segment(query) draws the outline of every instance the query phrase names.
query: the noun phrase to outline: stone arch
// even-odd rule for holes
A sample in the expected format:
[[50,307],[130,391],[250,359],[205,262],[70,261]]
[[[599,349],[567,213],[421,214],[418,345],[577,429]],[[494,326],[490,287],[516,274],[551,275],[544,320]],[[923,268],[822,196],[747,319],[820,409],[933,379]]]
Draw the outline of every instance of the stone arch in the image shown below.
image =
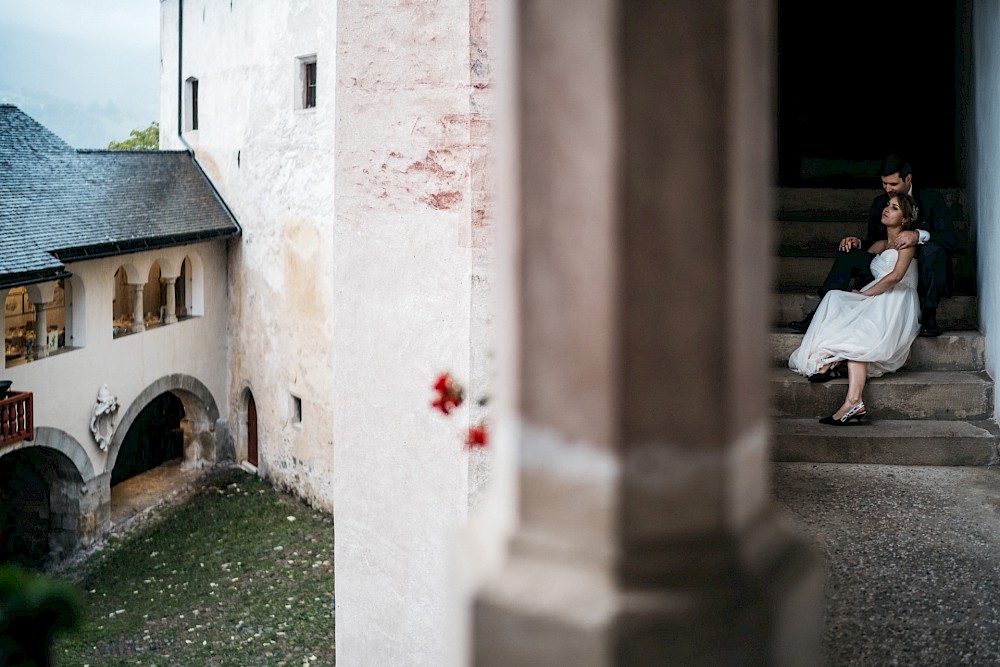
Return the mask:
[[157,380],[145,388],[133,401],[123,414],[110,442],[104,472],[109,475],[114,468],[123,441],[133,423],[145,407],[161,394],[169,392],[175,395],[183,404],[185,415],[181,423],[184,434],[184,467],[197,467],[213,464],[216,460],[216,423],[219,418],[219,411],[215,400],[210,391],[199,379],[183,374],[171,374]]
[[31,447],[46,447],[60,452],[73,464],[82,480],[86,483],[94,479],[97,474],[84,446],[68,433],[58,428],[41,426],[36,426],[34,430],[34,440],[21,442],[6,448],[0,452],[0,457],[19,449]]
[[[5,470],[3,485],[5,497],[14,476],[11,472],[19,469],[29,471],[46,486],[43,490],[34,489],[36,502],[40,494],[44,502],[23,503],[17,496],[11,502],[18,505],[14,513],[0,509],[0,522],[7,534],[30,535],[46,540],[45,553],[26,553],[30,560],[41,558],[48,563],[58,562],[84,545],[89,545],[100,533],[108,513],[107,497],[83,446],[70,435],[59,429],[39,426],[35,431],[35,439],[6,449],[0,455],[0,467]],[[26,549],[25,545],[8,545],[13,550]],[[46,532],[43,538],[38,531]]]

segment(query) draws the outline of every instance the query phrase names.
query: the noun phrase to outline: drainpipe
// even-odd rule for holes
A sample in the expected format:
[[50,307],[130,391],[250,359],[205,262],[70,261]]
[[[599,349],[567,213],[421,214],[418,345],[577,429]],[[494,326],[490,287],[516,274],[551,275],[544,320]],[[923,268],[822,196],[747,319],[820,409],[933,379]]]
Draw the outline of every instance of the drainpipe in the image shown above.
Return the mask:
[[183,0],[178,0],[178,74],[177,78],[178,90],[178,98],[177,103],[178,107],[177,122],[177,136],[194,158],[194,152],[192,148],[186,141],[183,136],[183,96],[184,92],[183,81],[183,71],[182,67],[183,59]]

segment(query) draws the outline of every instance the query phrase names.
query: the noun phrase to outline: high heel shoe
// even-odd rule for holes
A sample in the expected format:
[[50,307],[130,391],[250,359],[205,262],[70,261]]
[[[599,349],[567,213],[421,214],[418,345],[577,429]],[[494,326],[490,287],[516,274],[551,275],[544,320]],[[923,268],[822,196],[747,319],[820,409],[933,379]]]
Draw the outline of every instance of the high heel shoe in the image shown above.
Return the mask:
[[847,378],[847,370],[845,366],[842,362],[836,362],[828,367],[826,371],[820,373],[816,373],[808,377],[808,381],[816,383],[823,383],[836,378]]
[[832,415],[818,420],[820,424],[842,426],[849,425],[852,419],[857,420],[858,424],[862,424],[862,418],[868,415],[863,401],[848,410],[843,416],[838,419]]

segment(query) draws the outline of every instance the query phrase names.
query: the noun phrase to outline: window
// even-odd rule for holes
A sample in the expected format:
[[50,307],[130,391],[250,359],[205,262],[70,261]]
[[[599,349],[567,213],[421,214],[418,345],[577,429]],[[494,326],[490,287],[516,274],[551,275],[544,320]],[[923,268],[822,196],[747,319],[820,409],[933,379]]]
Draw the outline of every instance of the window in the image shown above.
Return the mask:
[[191,77],[187,79],[186,93],[187,92],[186,108],[185,131],[194,131],[199,129],[198,114],[198,101],[199,83],[196,78]]
[[292,394],[292,411],[293,423],[296,424],[301,425],[302,421],[302,402],[301,398]]
[[304,64],[304,76],[305,80],[304,85],[304,91],[305,95],[303,104],[305,108],[311,108],[316,106],[316,62]]
[[113,330],[113,337],[116,338],[131,333],[134,319],[134,307],[135,291],[128,282],[126,273],[123,267],[119,267],[116,271],[114,277],[113,320],[112,326]]
[[298,68],[297,77],[296,109],[302,109],[316,108],[317,103],[317,64],[315,55],[309,55],[300,57],[296,59]]
[[[70,282],[64,278],[54,282],[26,287],[14,287],[7,291],[3,323],[5,342],[5,367],[36,360],[59,352],[71,346],[72,331],[71,322],[72,303]],[[41,303],[42,307],[36,307],[36,303]]]

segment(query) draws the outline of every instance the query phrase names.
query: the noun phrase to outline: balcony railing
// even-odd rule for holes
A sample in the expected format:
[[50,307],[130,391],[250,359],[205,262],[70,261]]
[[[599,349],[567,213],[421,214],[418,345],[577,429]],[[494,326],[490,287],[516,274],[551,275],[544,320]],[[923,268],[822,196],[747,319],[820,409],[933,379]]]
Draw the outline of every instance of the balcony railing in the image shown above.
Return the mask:
[[0,400],[0,448],[24,440],[33,440],[34,436],[33,419],[33,394],[29,392],[10,392],[6,398]]

